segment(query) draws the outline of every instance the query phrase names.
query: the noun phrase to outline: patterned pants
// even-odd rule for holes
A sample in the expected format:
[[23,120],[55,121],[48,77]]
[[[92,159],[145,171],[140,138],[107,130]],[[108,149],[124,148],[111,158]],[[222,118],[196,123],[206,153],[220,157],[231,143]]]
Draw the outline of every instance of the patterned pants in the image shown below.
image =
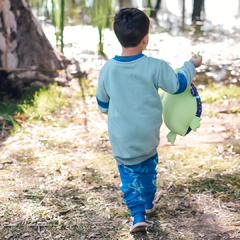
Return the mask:
[[158,154],[156,153],[155,155],[141,163],[134,165],[117,165],[120,173],[121,181],[120,189],[124,192],[123,199],[125,203],[130,210],[131,217],[137,213],[141,212],[145,215],[145,209],[150,209],[152,205],[156,191],[156,182],[157,176],[156,178],[157,172],[156,167],[158,163]]

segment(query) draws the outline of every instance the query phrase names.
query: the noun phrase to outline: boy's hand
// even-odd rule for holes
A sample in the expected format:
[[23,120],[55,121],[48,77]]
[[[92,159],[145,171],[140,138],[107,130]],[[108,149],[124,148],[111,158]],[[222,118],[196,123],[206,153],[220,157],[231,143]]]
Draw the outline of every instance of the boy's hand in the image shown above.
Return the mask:
[[191,59],[191,60],[195,62],[196,66],[196,68],[201,66],[202,64],[202,57],[200,54],[198,57],[195,55],[193,55]]

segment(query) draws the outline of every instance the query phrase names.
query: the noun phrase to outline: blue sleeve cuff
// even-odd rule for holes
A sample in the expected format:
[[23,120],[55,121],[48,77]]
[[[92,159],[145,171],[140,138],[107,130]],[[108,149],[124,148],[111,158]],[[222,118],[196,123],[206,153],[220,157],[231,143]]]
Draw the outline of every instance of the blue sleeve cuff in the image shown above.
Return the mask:
[[178,72],[177,75],[178,75],[179,87],[178,91],[175,93],[173,94],[179,94],[183,92],[187,89],[187,82],[186,78],[184,74],[180,72]]
[[96,99],[99,106],[103,108],[108,108],[109,106],[109,102],[104,102],[98,99],[96,95]]

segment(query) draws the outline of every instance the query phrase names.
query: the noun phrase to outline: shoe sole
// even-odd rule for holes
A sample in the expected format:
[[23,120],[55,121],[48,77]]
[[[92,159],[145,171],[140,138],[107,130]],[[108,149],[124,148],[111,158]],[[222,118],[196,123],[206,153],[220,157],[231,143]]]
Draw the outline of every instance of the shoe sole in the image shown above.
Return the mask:
[[131,233],[139,232],[144,231],[146,231],[146,226],[140,226],[138,227],[134,227],[136,228],[132,229]]
[[131,233],[134,232],[146,231],[147,224],[145,223],[137,223],[135,227],[131,230],[130,231]]

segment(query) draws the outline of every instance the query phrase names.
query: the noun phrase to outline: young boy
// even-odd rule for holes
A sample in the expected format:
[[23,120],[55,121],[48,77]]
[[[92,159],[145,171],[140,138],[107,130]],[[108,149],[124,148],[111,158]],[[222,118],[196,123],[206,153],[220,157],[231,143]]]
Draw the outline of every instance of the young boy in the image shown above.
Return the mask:
[[96,96],[98,105],[102,113],[108,114],[108,131],[114,157],[116,160],[120,174],[121,182],[121,189],[124,193],[123,198],[125,203],[130,210],[131,219],[130,227],[130,231],[133,232],[145,230],[147,225],[145,221],[145,214],[154,211],[154,198],[156,191],[156,181],[158,158],[157,148],[159,144],[159,140],[160,127],[162,123],[162,105],[158,90],[160,88],[166,92],[174,94],[178,94],[186,90],[190,84],[195,74],[195,68],[200,66],[202,62],[202,57],[197,58],[193,56],[190,61],[185,62],[177,74],[174,71],[165,61],[145,56],[142,52],[146,47],[148,43],[149,19],[143,12],[135,8],[126,8],[121,10],[115,15],[114,22],[114,31],[122,47],[122,54],[107,61],[100,72]]

